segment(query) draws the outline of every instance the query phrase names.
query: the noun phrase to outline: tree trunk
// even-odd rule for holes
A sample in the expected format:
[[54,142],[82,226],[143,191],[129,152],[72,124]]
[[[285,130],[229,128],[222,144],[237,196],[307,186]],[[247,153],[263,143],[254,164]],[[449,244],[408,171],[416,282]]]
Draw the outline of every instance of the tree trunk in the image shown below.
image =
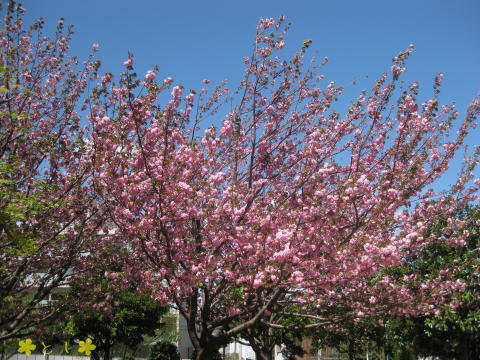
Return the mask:
[[274,360],[273,352],[275,345],[275,339],[272,333],[272,329],[263,327],[255,327],[246,331],[243,335],[249,344],[252,348],[256,356],[256,360]]
[[257,349],[259,350],[254,349],[256,360],[273,360],[273,356],[272,351],[268,351],[267,349]]
[[349,360],[355,360],[356,354],[356,352],[353,345],[351,341],[349,342],[348,351],[348,356]]
[[195,349],[196,357],[195,355],[195,360],[210,360],[219,359],[220,357],[218,350],[216,347],[211,347],[205,346],[198,349]]
[[459,344],[457,352],[458,360],[470,360],[469,346],[468,339],[463,338],[461,339],[460,340],[460,344]]
[[98,343],[96,348],[91,354],[91,358],[94,360],[110,360],[111,358],[111,349],[112,345],[108,339],[106,340]]
[[249,343],[253,350],[255,354],[256,360],[273,360],[273,348],[267,344],[263,344],[259,341],[253,336],[249,336],[248,339]]
[[104,352],[104,356],[103,360],[110,360],[111,358],[111,345],[110,341],[107,341],[105,345]]

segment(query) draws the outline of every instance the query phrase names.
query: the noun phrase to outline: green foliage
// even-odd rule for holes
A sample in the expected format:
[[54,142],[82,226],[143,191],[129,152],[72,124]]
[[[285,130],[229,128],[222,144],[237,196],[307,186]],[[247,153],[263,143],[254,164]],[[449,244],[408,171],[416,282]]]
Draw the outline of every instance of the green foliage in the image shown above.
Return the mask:
[[[443,244],[433,244],[426,248],[423,254],[413,265],[414,271],[426,277],[435,272],[441,267],[447,265],[450,269],[454,269],[457,278],[464,281],[468,285],[459,298],[459,305],[455,306],[440,314],[421,319],[414,330],[416,334],[415,339],[415,347],[418,352],[427,356],[438,356],[446,358],[468,358],[475,359],[480,357],[480,261],[479,251],[480,245],[480,227],[477,223],[480,219],[480,207],[466,209],[458,213],[458,218],[466,223],[466,229],[469,233],[465,246],[450,246]],[[446,220],[442,220],[431,230],[434,234],[442,238],[448,238],[449,234],[445,232]]]
[[[408,265],[385,270],[390,276],[398,277],[413,274],[423,279],[435,279],[443,269],[449,269],[454,277],[466,283],[466,289],[460,294],[452,295],[450,308],[435,315],[424,317],[408,317],[398,318],[386,315],[383,319],[366,318],[355,322],[346,320],[334,327],[323,328],[315,331],[316,346],[328,345],[348,354],[352,359],[365,353],[367,346],[372,353],[383,353],[393,359],[411,359],[417,356],[428,357],[437,357],[441,359],[476,359],[480,358],[480,247],[480,227],[477,223],[480,219],[480,206],[459,211],[457,217],[465,223],[458,231],[468,230],[469,235],[464,246],[455,246],[447,244],[450,237],[458,234],[447,229],[448,219],[439,219],[436,225],[430,228],[426,236],[433,236],[439,240],[430,244],[409,259]],[[372,283],[378,280],[372,278]]]
[[10,339],[6,340],[0,341],[0,360],[5,360],[10,359],[16,352],[17,354],[18,344],[18,339]]
[[[223,360],[222,355],[217,351],[212,354],[210,354],[210,356],[209,360]],[[195,348],[191,356],[192,359],[196,359],[197,355]]]
[[385,334],[385,328],[379,325],[377,319],[371,318],[365,318],[360,321],[346,318],[339,323],[315,329],[312,333],[314,339],[313,348],[316,350],[326,347],[334,348],[339,352],[347,355],[349,359],[355,359],[365,355],[366,351],[372,352],[372,349],[381,348],[387,344],[382,344]]
[[114,344],[123,344],[133,351],[144,341],[145,336],[154,336],[156,330],[164,326],[161,321],[162,315],[168,310],[145,294],[136,294],[133,290],[121,292],[118,296],[112,299],[113,306],[106,310],[102,309],[98,306],[98,310],[89,308],[75,314],[66,322],[61,324],[60,327],[68,336],[71,340],[78,339],[91,338],[97,347],[96,353],[98,358],[108,360],[111,355],[112,348]]
[[174,344],[167,342],[160,342],[153,345],[149,356],[148,360],[180,360],[180,355],[177,348]]
[[19,224],[24,221],[30,216],[37,215],[47,210],[49,206],[44,200],[46,186],[42,182],[38,181],[32,186],[36,190],[28,193],[18,191],[17,186],[17,182],[15,174],[19,171],[19,165],[17,160],[13,156],[9,156],[8,161],[0,160],[0,232],[3,251],[12,256],[29,256],[33,254],[37,251],[37,243],[35,233],[19,229]]
[[158,342],[158,341],[162,342],[173,343],[177,342],[179,339],[179,335],[177,329],[177,315],[172,313],[168,312],[162,316],[162,327],[158,328],[156,331],[154,339]]

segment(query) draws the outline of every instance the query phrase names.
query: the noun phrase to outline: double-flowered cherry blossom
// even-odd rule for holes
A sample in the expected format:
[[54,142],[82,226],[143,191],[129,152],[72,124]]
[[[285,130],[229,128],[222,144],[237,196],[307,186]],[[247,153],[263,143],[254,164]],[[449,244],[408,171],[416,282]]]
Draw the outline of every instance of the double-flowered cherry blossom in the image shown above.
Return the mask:
[[[95,188],[103,195],[105,210],[110,213],[114,230],[110,240],[123,243],[131,252],[131,263],[123,273],[142,277],[145,288],[154,289],[156,300],[175,305],[187,321],[190,338],[197,351],[197,359],[208,359],[214,350],[234,336],[266,319],[266,315],[295,303],[307,311],[346,304],[358,318],[380,311],[404,314],[430,313],[465,284],[452,280],[453,269],[446,269],[436,278],[424,281],[414,276],[396,277],[385,270],[405,265],[410,257],[431,242],[444,241],[461,246],[466,236],[459,221],[451,220],[449,227],[454,236],[438,239],[428,232],[440,217],[448,218],[460,207],[477,198],[478,184],[472,183],[472,160],[451,190],[438,194],[429,188],[445,171],[473,125],[480,109],[476,99],[469,107],[464,121],[460,121],[453,105],[439,106],[437,99],[417,103],[417,83],[398,93],[398,79],[405,70],[405,62],[413,47],[395,57],[391,75],[385,73],[378,79],[370,93],[363,92],[343,114],[334,110],[333,104],[343,91],[332,82],[327,84],[315,71],[318,67],[306,68],[302,62],[309,41],[287,62],[277,55],[284,45],[283,20],[264,19],[258,24],[254,52],[245,60],[245,77],[240,87],[229,95],[223,83],[214,88],[188,92],[168,78],[142,95],[135,95],[133,82],[123,81],[123,88],[105,94],[92,104],[90,118],[93,127],[92,142],[96,152]],[[167,94],[165,106],[158,100]]]

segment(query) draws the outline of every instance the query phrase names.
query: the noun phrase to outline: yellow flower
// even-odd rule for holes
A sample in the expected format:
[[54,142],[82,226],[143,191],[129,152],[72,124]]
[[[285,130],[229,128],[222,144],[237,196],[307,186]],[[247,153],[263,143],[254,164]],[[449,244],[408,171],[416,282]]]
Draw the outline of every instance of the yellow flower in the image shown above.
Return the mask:
[[19,343],[19,347],[18,352],[22,353],[23,351],[25,354],[26,355],[31,355],[31,351],[36,349],[36,345],[32,344],[32,341],[29,337],[26,341],[20,340]]
[[78,352],[84,352],[86,356],[87,355],[90,355],[92,350],[95,350],[96,346],[93,344],[91,339],[87,338],[85,342],[84,341],[80,341],[79,343],[79,347]]

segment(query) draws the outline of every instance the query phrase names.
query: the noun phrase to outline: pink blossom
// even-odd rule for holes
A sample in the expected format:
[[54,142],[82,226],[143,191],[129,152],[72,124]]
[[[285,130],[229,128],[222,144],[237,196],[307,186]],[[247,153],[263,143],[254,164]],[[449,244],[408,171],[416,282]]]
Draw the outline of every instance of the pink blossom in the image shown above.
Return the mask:
[[131,58],[127,59],[129,60],[124,61],[123,65],[127,67],[131,67],[133,64],[133,59]]
[[106,74],[102,77],[102,84],[105,84],[111,81],[112,77],[112,74],[108,73]]
[[264,19],[263,22],[263,27],[264,29],[268,29],[270,27],[275,24],[275,20],[272,18],[267,18],[269,19]]
[[156,73],[154,71],[150,70],[146,73],[145,80],[147,81],[151,81],[155,79],[156,75]]
[[189,103],[193,103],[194,101],[194,97],[196,96],[192,93],[189,93],[186,97],[187,102]]
[[403,68],[397,65],[392,65],[391,68],[391,70],[395,79],[399,79],[398,78],[403,72],[405,72],[406,68],[403,67]]
[[181,86],[175,86],[172,90],[171,95],[175,98],[177,99],[181,97],[183,92],[183,90]]
[[224,120],[223,126],[220,131],[221,133],[221,137],[224,138],[228,137],[232,134],[233,130],[233,122],[229,120],[225,121]]
[[[452,220],[447,227],[448,240],[426,231],[439,218],[454,218],[455,210],[467,204],[476,188],[463,189],[474,180],[470,177],[455,188],[455,196],[442,198],[427,189],[445,171],[450,159],[463,140],[450,136],[446,123],[450,118],[433,111],[436,101],[426,100],[425,110],[418,114],[414,96],[391,100],[387,74],[378,82],[384,84],[352,101],[351,109],[341,114],[330,111],[342,91],[334,83],[322,84],[312,74],[276,58],[266,58],[277,45],[268,32],[283,33],[269,18],[258,25],[256,41],[262,51],[254,52],[248,62],[245,79],[225,104],[223,84],[216,87],[206,96],[207,90],[201,90],[194,122],[185,121],[195,99],[191,92],[183,99],[183,86],[172,86],[171,97],[159,96],[152,92],[131,95],[128,88],[112,89],[104,87],[106,101],[93,102],[90,120],[96,129],[92,133],[95,164],[87,168],[99,173],[93,180],[102,210],[107,209],[115,232],[111,241],[128,244],[130,275],[142,278],[142,287],[155,293],[151,297],[173,302],[185,311],[196,310],[199,319],[206,313],[232,327],[227,314],[236,315],[239,308],[246,321],[256,314],[264,317],[262,305],[272,301],[271,310],[287,299],[305,305],[305,309],[323,308],[339,303],[345,304],[358,318],[373,315],[381,308],[388,308],[393,313],[423,314],[433,306],[449,301],[451,293],[463,286],[454,282],[452,273],[442,272],[440,278],[426,281],[418,276],[387,276],[389,267],[404,265],[410,255],[415,256],[424,246],[437,241],[460,245],[468,234],[462,232],[466,225]],[[396,78],[403,70],[403,57],[399,57],[392,70]],[[203,301],[208,290],[215,299],[210,306]],[[163,89],[174,83],[172,78],[166,78]],[[284,291],[277,300],[272,297],[279,289]],[[193,327],[203,325],[190,318]],[[245,302],[255,298],[245,311]],[[232,289],[242,290],[232,297]]]
[[183,182],[179,182],[178,185],[182,190],[186,191],[190,191],[191,189],[191,188],[187,183]]

